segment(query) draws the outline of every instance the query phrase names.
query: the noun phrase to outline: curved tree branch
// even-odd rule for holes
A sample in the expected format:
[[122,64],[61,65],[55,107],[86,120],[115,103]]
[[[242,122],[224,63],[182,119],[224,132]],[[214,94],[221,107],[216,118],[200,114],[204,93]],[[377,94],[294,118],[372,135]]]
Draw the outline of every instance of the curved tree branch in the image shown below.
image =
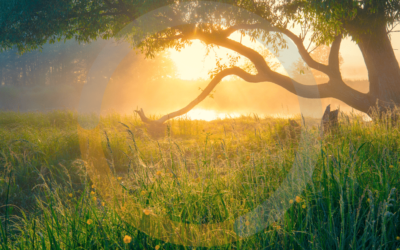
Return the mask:
[[340,79],[342,79],[340,70],[339,65],[339,52],[342,39],[342,35],[340,35],[336,37],[332,44],[331,49],[329,55],[329,65],[332,75],[337,77]]
[[259,82],[266,81],[268,78],[258,75],[252,75],[237,67],[234,67],[223,70],[217,74],[214,77],[203,91],[198,97],[183,108],[177,111],[168,114],[164,116],[157,120],[151,120],[144,115],[143,109],[134,111],[138,113],[141,119],[145,123],[151,123],[153,122],[161,124],[168,120],[187,113],[188,112],[207,97],[222,79],[227,76],[231,75],[235,75],[239,77],[248,82]]

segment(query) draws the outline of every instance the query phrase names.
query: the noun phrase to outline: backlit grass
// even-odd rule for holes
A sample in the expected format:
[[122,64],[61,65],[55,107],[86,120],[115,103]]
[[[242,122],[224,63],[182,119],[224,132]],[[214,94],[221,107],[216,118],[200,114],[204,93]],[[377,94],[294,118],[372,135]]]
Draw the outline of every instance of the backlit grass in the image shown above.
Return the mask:
[[[252,116],[208,122],[177,119],[169,122],[165,137],[156,140],[146,132],[146,126],[135,116],[110,115],[102,118],[99,127],[101,146],[110,175],[121,191],[114,199],[105,195],[114,189],[105,182],[96,183],[88,171],[96,168],[96,161],[81,153],[76,114],[71,112],[29,113],[1,112],[0,117],[0,199],[1,233],[0,246],[5,249],[191,249],[188,244],[216,249],[395,249],[400,246],[399,194],[397,189],[400,185],[399,126],[386,119],[376,122],[364,122],[359,115],[341,115],[339,130],[321,137],[317,120],[296,118],[308,143],[301,144],[298,137],[292,138],[286,126],[287,120]],[[287,198],[288,209],[280,218],[253,235],[239,239],[233,226],[217,231],[205,231],[201,229],[204,225],[222,225],[243,216],[243,227],[252,227],[253,222],[245,216],[271,197],[287,176],[304,145],[317,154],[312,180],[302,192]],[[161,221],[168,221],[169,225],[183,225],[179,228],[167,228]]]

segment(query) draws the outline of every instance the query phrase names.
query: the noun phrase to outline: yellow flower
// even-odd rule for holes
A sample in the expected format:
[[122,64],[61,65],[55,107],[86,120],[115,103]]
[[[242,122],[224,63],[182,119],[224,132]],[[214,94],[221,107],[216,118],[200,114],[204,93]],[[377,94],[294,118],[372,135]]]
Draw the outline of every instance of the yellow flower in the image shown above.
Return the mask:
[[102,202],[101,205],[104,206],[105,206],[105,202]]
[[94,197],[92,197],[93,201],[97,201],[97,199],[94,195]]
[[395,167],[392,165],[389,166],[390,170],[391,169]]
[[306,207],[305,203],[304,205],[303,203],[302,208],[305,209]]
[[95,192],[93,191],[91,191],[91,195],[95,195]]
[[367,202],[370,202],[370,198],[369,199],[368,197]]
[[247,160],[251,159],[250,158],[250,156],[247,156]]
[[90,225],[94,222],[90,219],[88,219],[87,222],[88,225]]
[[117,177],[117,180],[122,180],[122,177]]
[[293,200],[292,199],[288,201],[290,202],[288,203],[293,204]]
[[222,158],[222,156],[220,155],[218,155],[218,158]]
[[69,197],[73,197],[73,194],[71,193],[69,193]]
[[233,198],[234,197],[230,198],[230,202],[232,203],[236,200]]
[[122,208],[121,206],[121,211],[124,212],[125,212],[126,209],[124,205]]
[[94,183],[91,187],[94,189],[95,187]]
[[161,171],[157,171],[156,174],[157,176],[161,176],[162,172]]
[[144,214],[146,215],[150,215],[151,214],[151,210],[147,209],[143,209]]
[[155,249],[156,250],[160,249],[160,247],[161,246],[157,245],[156,244]]
[[397,235],[396,240],[400,240],[400,236],[398,236]]
[[319,136],[318,135],[317,140],[321,140],[321,137]]
[[146,195],[148,193],[144,190],[142,190],[141,193],[142,196]]
[[295,200],[298,204],[299,203],[302,201],[301,197],[297,196],[296,196]]
[[276,229],[279,230],[281,229],[281,226],[277,225],[279,226],[276,226]]
[[249,220],[248,222],[247,220],[245,223],[246,226],[249,226],[250,224]]
[[129,244],[131,242],[132,238],[130,236],[126,235],[123,239],[123,240],[125,244]]
[[168,175],[172,178],[174,176],[173,173],[171,173]]

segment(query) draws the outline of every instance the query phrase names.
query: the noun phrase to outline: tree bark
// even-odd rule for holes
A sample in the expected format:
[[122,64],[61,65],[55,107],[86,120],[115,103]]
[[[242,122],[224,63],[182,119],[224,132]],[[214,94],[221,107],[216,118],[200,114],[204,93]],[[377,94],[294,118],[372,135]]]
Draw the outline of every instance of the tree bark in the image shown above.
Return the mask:
[[363,34],[359,36],[359,41],[358,45],[361,51],[368,71],[368,75],[370,86],[369,96],[371,107],[374,107],[378,102],[378,105],[386,109],[392,109],[394,105],[400,105],[400,70],[398,62],[396,59],[391,43],[386,30],[386,26],[381,25],[371,34]]

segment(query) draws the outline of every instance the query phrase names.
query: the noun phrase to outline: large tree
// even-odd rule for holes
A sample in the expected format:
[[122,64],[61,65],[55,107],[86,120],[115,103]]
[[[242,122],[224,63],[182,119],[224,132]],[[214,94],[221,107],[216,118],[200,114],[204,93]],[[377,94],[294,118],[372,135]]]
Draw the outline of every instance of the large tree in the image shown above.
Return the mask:
[[[157,13],[157,21],[162,22],[191,18],[191,22],[185,25],[173,26],[156,33],[150,33],[143,39],[135,39],[139,35],[143,36],[143,31],[134,28],[126,37],[148,57],[152,57],[159,51],[169,48],[179,49],[196,39],[200,40],[210,47],[215,46],[228,48],[236,55],[246,58],[252,63],[252,67],[242,68],[235,64],[235,55],[230,65],[220,65],[211,73],[212,78],[208,85],[199,96],[185,107],[162,117],[156,121],[148,120],[142,110],[138,112],[144,122],[161,124],[169,119],[186,113],[207,97],[224,77],[234,74],[248,82],[272,82],[299,96],[307,98],[335,98],[362,112],[369,113],[377,103],[383,110],[392,109],[394,105],[400,103],[400,72],[399,65],[395,57],[390,39],[390,32],[394,32],[400,18],[400,4],[398,0],[284,0],[280,1],[266,0],[225,0],[214,2],[225,3],[242,9],[243,13],[250,12],[257,15],[250,17],[227,7],[216,8],[214,12],[200,13],[192,6],[206,4],[205,2],[194,2],[185,9],[177,9],[168,13]],[[37,49],[47,41],[75,38],[79,41],[88,42],[99,37],[108,38],[115,36],[127,24],[144,14],[163,6],[177,2],[187,2],[182,0],[150,1],[118,0],[42,1],[23,1],[3,3],[0,15],[0,44],[3,50],[17,46],[20,52]],[[318,85],[318,92],[314,91],[313,87],[299,83],[290,78],[275,71],[263,54],[230,38],[235,31],[265,41],[278,51],[286,46],[286,41],[282,33],[296,45],[302,58],[309,67],[325,74],[328,78],[327,82]],[[341,42],[344,37],[350,37],[357,43],[363,55],[368,72],[370,87],[369,93],[358,92],[344,83],[340,70],[340,58],[339,53]],[[330,45],[328,64],[314,60],[310,53],[315,45]],[[281,32],[273,33],[265,29],[265,19]],[[292,24],[300,25],[302,31],[298,36],[289,29]],[[307,33],[311,36],[313,46],[309,47],[305,44]]]

